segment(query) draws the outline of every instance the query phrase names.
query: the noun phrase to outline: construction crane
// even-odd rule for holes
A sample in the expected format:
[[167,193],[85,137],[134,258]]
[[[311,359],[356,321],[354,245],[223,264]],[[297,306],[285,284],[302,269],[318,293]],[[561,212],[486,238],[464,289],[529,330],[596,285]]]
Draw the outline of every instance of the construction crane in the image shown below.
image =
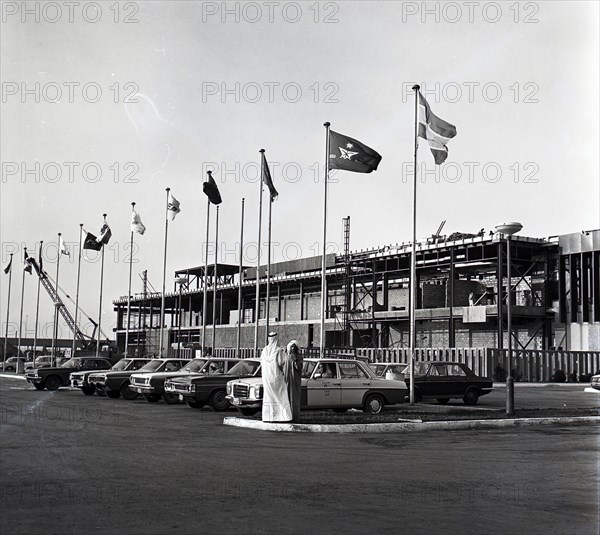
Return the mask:
[[95,327],[90,338],[80,330],[71,314],[59,296],[57,289],[55,289],[47,274],[41,268],[34,258],[30,257],[27,260],[28,264],[32,266],[39,278],[42,285],[48,293],[67,325],[74,334],[76,339],[83,348],[87,348],[91,346],[94,341],[97,328],[97,323],[90,318],[88,318]]

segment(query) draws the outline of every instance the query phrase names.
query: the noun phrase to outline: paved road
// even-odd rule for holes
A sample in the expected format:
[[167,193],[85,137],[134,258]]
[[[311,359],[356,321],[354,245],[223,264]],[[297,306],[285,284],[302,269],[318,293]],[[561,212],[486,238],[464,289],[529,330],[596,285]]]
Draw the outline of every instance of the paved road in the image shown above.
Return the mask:
[[97,533],[150,534],[240,533],[251,534],[308,533],[521,534],[598,534],[600,429],[586,426],[380,435],[275,434],[222,426],[222,414],[182,407],[84,396],[78,391],[37,392],[14,379],[0,379],[1,436],[0,497],[2,534]]

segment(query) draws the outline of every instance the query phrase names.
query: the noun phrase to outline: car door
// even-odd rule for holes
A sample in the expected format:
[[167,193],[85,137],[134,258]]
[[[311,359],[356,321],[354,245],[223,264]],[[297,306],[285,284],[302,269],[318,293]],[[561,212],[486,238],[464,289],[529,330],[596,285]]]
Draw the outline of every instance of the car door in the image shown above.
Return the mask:
[[307,382],[307,399],[309,408],[322,408],[335,407],[341,405],[341,381],[338,374],[337,363],[324,363],[328,371],[326,375],[331,375],[331,377],[321,376],[318,372],[318,365],[315,369],[311,377]]
[[463,397],[470,383],[470,380],[463,368],[458,364],[448,364],[447,368],[449,389],[450,395]]
[[371,386],[371,379],[360,367],[356,362],[339,363],[338,368],[340,376],[341,386],[341,402],[344,407],[358,407],[362,405],[364,394]]
[[449,394],[447,378],[447,372],[445,364],[435,363],[430,366],[430,367],[426,376],[423,387],[421,390],[423,396],[444,396]]

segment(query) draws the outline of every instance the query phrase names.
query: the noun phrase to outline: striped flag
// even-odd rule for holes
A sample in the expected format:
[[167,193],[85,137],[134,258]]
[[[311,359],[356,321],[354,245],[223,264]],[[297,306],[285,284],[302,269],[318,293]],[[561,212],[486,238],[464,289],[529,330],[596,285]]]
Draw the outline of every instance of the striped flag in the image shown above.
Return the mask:
[[440,165],[445,161],[448,155],[448,149],[446,145],[450,139],[456,136],[456,127],[437,117],[431,110],[429,104],[419,91],[419,115],[418,136],[427,140],[435,160],[435,164]]
[[98,243],[101,245],[109,244],[108,243],[112,235],[112,232],[106,220],[106,218],[104,218],[104,222],[102,227],[101,228],[100,235],[98,239]]

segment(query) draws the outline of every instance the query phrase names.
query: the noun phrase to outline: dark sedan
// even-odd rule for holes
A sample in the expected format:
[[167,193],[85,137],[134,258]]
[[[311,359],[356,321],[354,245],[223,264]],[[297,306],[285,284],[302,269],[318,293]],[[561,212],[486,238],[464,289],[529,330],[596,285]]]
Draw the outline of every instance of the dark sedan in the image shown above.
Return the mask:
[[[447,404],[450,399],[461,398],[468,405],[475,405],[481,396],[488,394],[492,391],[492,380],[486,377],[477,376],[466,364],[451,362],[414,362],[414,381],[415,401],[435,399],[441,404]],[[407,366],[403,371],[406,383],[410,387],[409,367]]]

